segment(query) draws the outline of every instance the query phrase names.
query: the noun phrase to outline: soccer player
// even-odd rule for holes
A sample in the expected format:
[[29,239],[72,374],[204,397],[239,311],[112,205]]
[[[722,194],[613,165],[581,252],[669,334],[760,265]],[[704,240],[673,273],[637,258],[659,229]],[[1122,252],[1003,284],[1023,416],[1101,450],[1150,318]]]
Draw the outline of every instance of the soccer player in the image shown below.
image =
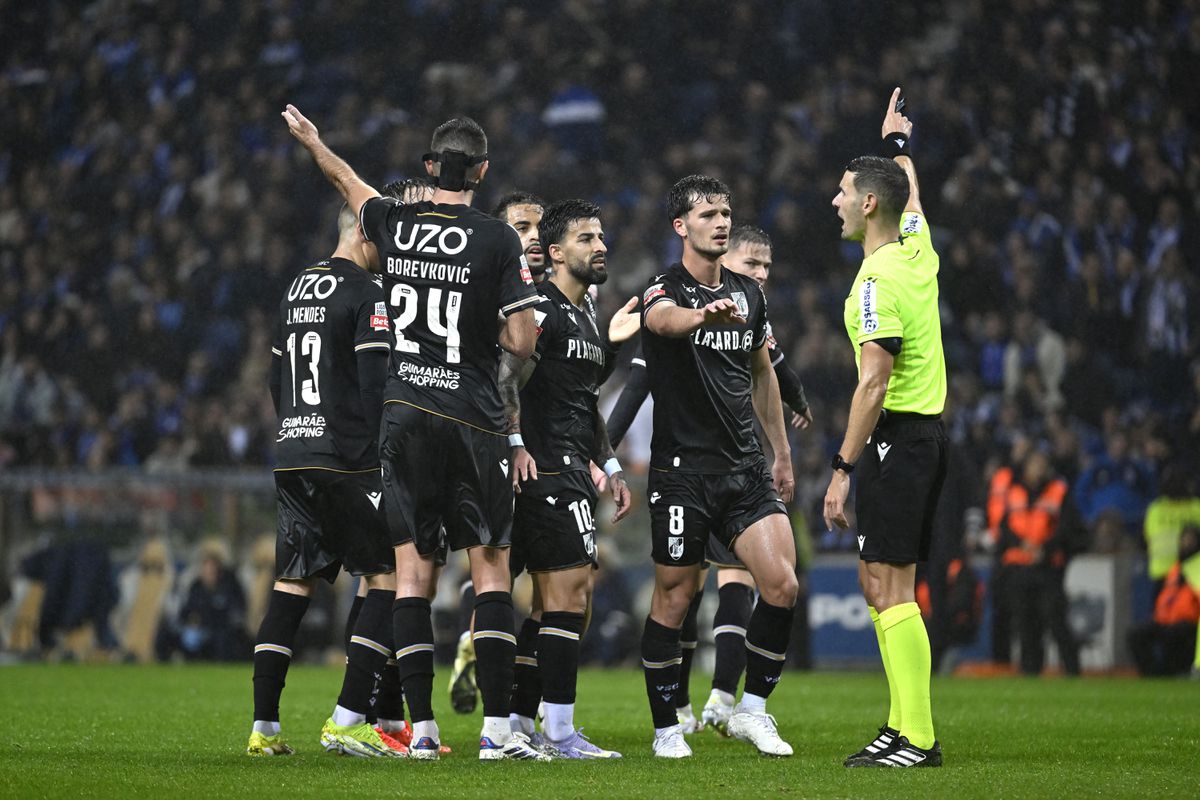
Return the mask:
[[[787,650],[798,584],[795,574],[795,546],[784,503],[792,497],[794,482],[778,387],[767,350],[767,314],[763,291],[753,280],[720,266],[727,249],[731,223],[730,190],[715,178],[693,175],[676,182],[668,196],[668,214],[683,243],[682,261],[653,279],[642,297],[643,346],[647,373],[655,403],[649,490],[655,586],[640,650],[655,730],[654,754],[677,759],[692,755],[676,715],[675,696],[680,687],[681,627],[697,587],[710,535],[714,536],[747,566],[761,593],[746,630],[747,676],[743,696],[728,724],[732,735],[751,742],[763,754],[790,756],[793,749],[779,737],[774,719],[766,713],[766,701],[780,677]],[[753,428],[756,414],[773,449],[774,461],[769,470]]]
[[514,229],[470,207],[474,191],[488,170],[486,133],[472,120],[458,117],[438,126],[423,161],[438,187],[431,201],[409,205],[379,195],[321,141],[315,126],[290,104],[283,114],[291,132],[305,146],[328,179],[358,211],[365,236],[379,247],[393,344],[381,435],[381,456],[387,516],[396,553],[397,587],[393,615],[396,659],[414,730],[410,758],[437,760],[440,740],[432,709],[433,637],[430,600],[437,551],[445,543],[453,550],[467,550],[476,594],[474,639],[484,714],[479,758],[547,761],[549,757],[530,746],[527,737],[510,732],[508,714],[515,644],[508,558],[514,500],[509,468],[515,456],[504,436],[505,421],[496,381],[500,348],[524,359],[532,355],[536,336],[532,307],[539,300]]
[[845,512],[851,473],[858,469],[857,496],[859,579],[875,628],[890,692],[890,716],[873,742],[845,760],[845,766],[940,767],[943,755],[934,734],[930,703],[931,644],[915,597],[916,563],[928,557],[934,516],[946,471],[946,438],[940,417],[947,392],[938,303],[938,259],[923,212],[909,142],[912,126],[899,107],[902,95],[897,87],[889,101],[882,128],[883,148],[889,157],[862,156],[849,162],[832,203],[842,221],[842,239],[862,243],[864,259],[845,302],[844,321],[858,363],[859,381],[852,399],[845,438],[832,462],[832,476],[823,505],[827,527],[848,527]]
[[303,270],[290,284],[280,304],[280,316],[273,346],[270,387],[278,419],[276,582],[257,639],[254,656],[254,724],[246,752],[252,755],[284,755],[292,752],[280,732],[278,705],[290,663],[293,643],[317,578],[333,581],[341,567],[364,578],[368,590],[351,636],[343,687],[334,714],[321,733],[325,749],[365,758],[397,755],[365,720],[377,673],[382,672],[391,650],[390,604],[396,584],[383,513],[377,439],[388,350],[388,321],[382,290],[372,274],[380,269],[377,248],[365,239],[353,211],[344,205],[338,217],[339,242],[332,256]]
[[539,332],[532,364],[524,365],[511,356],[504,357],[500,377],[503,395],[508,370],[519,374],[524,381],[518,404],[506,401],[511,433],[527,441],[525,454],[539,467],[525,471],[514,461],[514,475],[531,475],[519,483],[514,522],[513,562],[527,567],[537,586],[540,610],[535,650],[545,711],[544,736],[556,755],[568,759],[619,758],[621,754],[592,745],[575,727],[573,719],[580,638],[584,631],[597,555],[595,512],[598,494],[588,468],[592,461],[602,464],[617,508],[612,521],[623,519],[630,507],[630,495],[597,408],[598,389],[609,373],[610,354],[603,342],[589,288],[607,281],[606,251],[599,207],[584,200],[564,200],[550,206],[540,224],[553,268],[551,277],[538,288],[545,300],[534,310]]
[[[539,224],[545,209],[545,202],[529,192],[516,191],[503,195],[492,212],[493,216],[506,222],[516,230],[534,283],[541,284],[547,276],[545,257],[539,234]],[[477,702],[477,688],[475,678],[476,661],[471,634],[475,594],[473,584],[469,577],[460,586],[459,640],[449,683],[449,689],[452,708],[458,713],[467,714],[475,710]],[[518,649],[520,651],[525,630],[524,625],[518,635]],[[515,671],[520,672],[521,661],[519,655]]]
[[[718,607],[714,617],[715,667],[711,692],[700,719],[696,719],[691,707],[688,688],[692,660],[698,640],[698,611],[708,573],[702,573],[697,591],[683,624],[681,637],[682,655],[680,688],[677,698],[677,716],[686,735],[709,725],[725,735],[734,706],[734,700],[745,664],[745,636],[754,603],[755,584],[744,565],[724,547],[710,539],[707,563],[717,565]],[[743,224],[732,227],[729,237],[729,251],[721,260],[727,268],[752,278],[764,289],[772,263],[772,246],[769,236],[759,228]],[[784,351],[775,338],[768,323],[767,346],[783,400],[792,410],[792,427],[806,429],[812,422],[812,415],[799,377],[787,362]],[[631,362],[630,375],[608,421],[609,432],[615,448],[627,431],[648,393],[644,359],[639,349]]]

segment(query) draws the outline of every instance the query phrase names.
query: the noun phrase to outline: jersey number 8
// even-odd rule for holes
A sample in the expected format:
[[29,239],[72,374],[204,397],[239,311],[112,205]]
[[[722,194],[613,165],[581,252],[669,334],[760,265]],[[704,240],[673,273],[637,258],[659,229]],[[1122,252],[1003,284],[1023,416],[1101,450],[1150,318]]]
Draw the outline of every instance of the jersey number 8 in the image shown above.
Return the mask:
[[[428,289],[426,311],[426,325],[429,332],[446,340],[446,363],[457,363],[461,361],[459,323],[462,293],[457,291],[445,291],[447,300],[443,323],[441,307],[443,294],[442,288],[432,287]],[[420,344],[405,337],[404,332],[417,318],[420,296],[416,288],[408,284],[398,283],[391,288],[390,305],[400,313],[393,321],[396,340],[395,350],[408,353],[419,353]]]

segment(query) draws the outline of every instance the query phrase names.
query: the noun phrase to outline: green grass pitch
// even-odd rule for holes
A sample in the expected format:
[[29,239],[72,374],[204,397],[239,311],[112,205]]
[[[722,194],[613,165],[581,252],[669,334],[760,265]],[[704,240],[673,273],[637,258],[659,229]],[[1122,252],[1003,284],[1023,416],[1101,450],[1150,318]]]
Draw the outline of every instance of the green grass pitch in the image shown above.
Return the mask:
[[[251,723],[251,666],[16,666],[0,668],[0,696],[9,726],[0,747],[0,797],[221,797],[607,798],[804,797],[908,798],[1107,797],[1195,797],[1200,779],[1200,682],[1120,679],[935,679],[935,717],[947,764],[940,770],[845,770],[840,760],[863,744],[883,718],[886,692],[882,675],[858,673],[787,673],[770,706],[797,755],[784,761],[759,757],[747,745],[706,732],[691,738],[696,756],[684,762],[661,762],[650,757],[648,714],[641,675],[632,671],[582,672],[577,719],[598,743],[625,752],[621,762],[481,763],[475,758],[479,716],[457,716],[448,709],[441,672],[436,699],[443,738],[456,752],[437,763],[363,761],[323,753],[316,741],[341,684],[339,670],[300,666],[292,670],[282,704],[283,727],[298,754],[288,758],[249,758],[242,754]],[[696,676],[692,699],[702,702],[707,693],[707,676]]]

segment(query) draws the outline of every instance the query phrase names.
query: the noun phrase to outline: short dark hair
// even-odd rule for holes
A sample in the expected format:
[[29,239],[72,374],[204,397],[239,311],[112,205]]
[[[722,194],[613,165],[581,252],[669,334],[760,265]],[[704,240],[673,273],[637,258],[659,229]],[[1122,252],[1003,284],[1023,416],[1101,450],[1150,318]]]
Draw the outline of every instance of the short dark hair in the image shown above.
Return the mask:
[[520,191],[513,191],[502,196],[493,210],[492,215],[495,217],[506,221],[506,212],[510,206],[519,205],[534,205],[545,210],[546,204],[542,199],[531,193]]
[[668,195],[668,217],[672,220],[685,216],[695,205],[698,201],[707,200],[712,202],[717,198],[732,202],[732,194],[728,186],[718,179],[702,175],[690,175],[675,182]]
[[459,117],[444,122],[435,129],[431,139],[431,151],[438,153],[448,150],[455,150],[470,156],[482,156],[487,154],[487,137],[481,126],[470,117]]
[[539,226],[540,240],[546,248],[553,244],[561,244],[571,224],[579,220],[586,220],[600,217],[601,211],[600,207],[590,201],[579,199],[568,199],[555,202],[546,208]]
[[902,213],[908,201],[910,189],[907,175],[902,167],[892,159],[875,156],[860,156],[849,163],[845,169],[853,174],[853,183],[856,190],[875,194],[878,199],[880,208],[886,213],[898,215]]
[[382,188],[381,193],[384,197],[389,197],[406,202],[404,198],[415,192],[423,192],[436,188],[433,182],[427,177],[419,176],[400,180],[391,181]]
[[728,248],[731,251],[744,244],[759,245],[772,249],[772,243],[768,234],[759,227],[748,224],[734,225],[729,235]]

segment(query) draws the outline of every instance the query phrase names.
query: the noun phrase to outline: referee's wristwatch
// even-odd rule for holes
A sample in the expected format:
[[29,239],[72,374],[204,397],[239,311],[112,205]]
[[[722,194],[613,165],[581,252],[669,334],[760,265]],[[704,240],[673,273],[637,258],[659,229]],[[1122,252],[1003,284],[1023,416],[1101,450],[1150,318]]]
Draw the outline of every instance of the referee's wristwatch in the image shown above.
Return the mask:
[[856,466],[855,464],[844,460],[839,453],[835,453],[831,462],[831,468],[834,470],[840,470],[846,473],[847,475],[853,472]]

